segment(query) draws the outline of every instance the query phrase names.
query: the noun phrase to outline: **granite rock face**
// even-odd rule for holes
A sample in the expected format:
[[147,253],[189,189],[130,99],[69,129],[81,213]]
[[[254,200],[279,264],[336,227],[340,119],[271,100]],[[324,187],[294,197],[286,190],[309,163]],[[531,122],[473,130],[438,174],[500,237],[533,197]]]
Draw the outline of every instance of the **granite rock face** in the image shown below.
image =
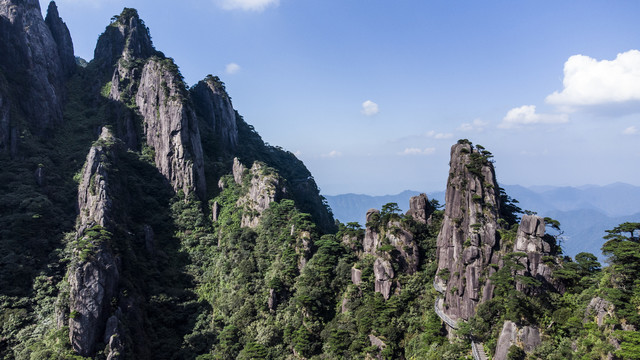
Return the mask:
[[227,93],[223,83],[216,77],[210,75],[201,81],[190,90],[195,106],[196,112],[204,119],[206,123],[212,127],[214,133],[221,144],[220,150],[232,153],[238,148],[238,130],[236,122],[236,113],[231,103],[231,99]]
[[[277,173],[273,173],[261,163],[255,162],[249,171],[248,175],[251,179],[248,187],[244,195],[237,201],[237,206],[243,209],[243,213],[241,222],[241,226],[246,227],[254,228],[258,226],[261,214],[268,208],[272,202],[281,200],[287,192],[284,186],[284,181]],[[235,164],[237,159],[233,159]]]
[[79,217],[76,232],[76,248],[74,252],[75,263],[69,268],[70,300],[69,332],[72,348],[82,356],[93,356],[96,343],[101,341],[110,312],[111,300],[116,296],[119,279],[118,260],[110,248],[110,235],[107,231],[113,228],[113,206],[112,193],[114,184],[110,183],[108,167],[118,160],[113,149],[115,139],[107,129],[103,128],[100,138],[88,154],[78,192]]
[[410,208],[407,212],[407,215],[413,217],[413,219],[421,223],[426,224],[430,216],[434,210],[429,201],[425,193],[410,198]]
[[110,24],[99,38],[94,53],[94,59],[103,69],[109,73],[115,64],[121,59],[124,63],[137,59],[145,59],[157,53],[151,41],[148,29],[138,15],[136,10],[125,8],[122,14],[114,18],[115,21]]
[[538,328],[529,326],[519,327],[514,323],[510,321],[506,321],[503,325],[503,328],[500,334],[493,360],[506,360],[509,349],[513,344],[524,349],[525,353],[531,353],[541,342],[540,330]]
[[375,291],[381,293],[386,300],[390,298],[392,283],[395,273],[391,264],[389,260],[378,257],[375,261],[373,267],[375,279],[374,287]]
[[[413,234],[396,218],[382,219],[380,211],[371,208],[366,215],[367,223],[362,241],[362,252],[358,254],[361,257],[367,254],[373,255],[375,259],[373,266],[375,281],[374,285],[375,291],[381,293],[385,299],[389,299],[395,286],[398,293],[397,281],[394,280],[397,274],[394,268],[403,273],[413,274],[417,271],[420,261],[419,250]],[[354,279],[354,269],[352,269],[352,282],[357,285]],[[383,225],[381,221],[387,221]]]
[[605,317],[613,317],[615,308],[613,304],[606,300],[599,297],[596,297],[592,299],[587,307],[585,314],[585,322],[593,317],[598,326],[603,326],[605,323]]
[[[525,269],[519,271],[519,275],[525,275],[534,278],[542,283],[542,285],[551,286],[553,282],[552,275],[552,268],[543,262],[544,257],[553,255],[551,252],[551,245],[544,239],[545,233],[545,223],[543,218],[535,215],[524,215],[522,217],[513,251],[527,253],[526,257],[520,260]],[[518,290],[533,295],[533,292],[529,291],[522,283],[516,284]]]
[[8,86],[1,75],[0,78],[0,152],[9,151],[13,156],[17,150],[17,127],[11,126],[10,109],[11,108],[10,99],[8,93]]
[[[186,197],[193,192],[202,198],[206,192],[202,146],[197,120],[188,92],[177,67],[171,59],[165,58],[155,50],[151,41],[149,31],[134,9],[125,9],[99,38],[94,55],[94,60],[107,76],[111,73],[111,81],[107,91],[110,99],[123,104],[135,104],[138,112],[134,113],[127,108],[122,107],[118,122],[118,135],[131,148],[137,148],[140,141],[145,140],[143,146],[147,146],[153,150],[155,165],[168,181],[176,192],[182,191]],[[142,134],[138,134],[135,122],[141,122]]]
[[[14,154],[17,150],[17,138],[12,136],[25,129],[37,136],[44,136],[62,121],[62,112],[65,95],[64,83],[66,76],[64,61],[60,56],[57,42],[42,16],[39,0],[0,0],[0,68],[0,88],[0,95],[3,99],[0,105],[0,152],[9,150]],[[67,59],[70,52],[73,57],[73,48],[70,37],[64,37],[60,40],[65,42],[63,58]],[[7,114],[7,104],[11,105],[16,110]],[[27,128],[18,128],[23,121]]]
[[[489,264],[498,264],[500,259],[497,229],[500,206],[499,189],[492,164],[481,150],[465,142],[460,142],[451,148],[450,174],[446,191],[446,204],[442,226],[437,240],[438,274],[436,281],[442,286],[446,288],[444,301],[447,308],[447,314],[455,320],[462,319],[466,320],[475,314],[475,309],[478,304],[493,297],[493,289],[488,278],[495,270]],[[448,274],[448,279],[444,278],[443,273]]]
[[59,15],[58,9],[54,1],[51,1],[48,7],[45,23],[49,28],[57,46],[63,73],[67,77],[71,76],[75,71],[77,67],[72,40],[68,28]]
[[182,190],[187,197],[192,190],[202,198],[206,192],[206,185],[204,175],[204,163],[198,123],[194,112],[188,104],[187,94],[181,81],[176,73],[162,60],[151,59],[143,68],[137,93],[135,99],[144,123],[144,132],[148,146],[155,150],[155,165],[164,176],[169,180],[175,191]]

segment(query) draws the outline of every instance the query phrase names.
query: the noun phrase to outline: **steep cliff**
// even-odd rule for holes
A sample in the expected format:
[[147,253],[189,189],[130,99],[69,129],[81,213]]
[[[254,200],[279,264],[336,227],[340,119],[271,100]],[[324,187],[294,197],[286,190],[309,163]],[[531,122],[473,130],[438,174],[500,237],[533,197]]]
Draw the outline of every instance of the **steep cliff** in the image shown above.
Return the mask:
[[182,77],[172,59],[166,58],[153,47],[148,29],[138,15],[136,9],[126,9],[114,20],[100,37],[97,44],[93,64],[107,75],[112,71],[111,80],[102,91],[110,98],[128,107],[120,107],[120,115],[117,121],[118,135],[123,138],[129,147],[137,149],[139,143],[153,153],[154,162],[161,173],[165,176],[176,192],[182,191],[186,197],[193,192],[203,198],[206,193],[202,147],[197,119]]
[[492,287],[488,278],[495,270],[490,264],[498,264],[500,259],[499,252],[498,224],[500,209],[500,199],[494,169],[488,152],[482,148],[472,146],[469,142],[461,141],[451,148],[450,172],[446,192],[446,206],[441,230],[438,239],[438,269],[437,282],[446,289],[444,300],[447,314],[454,319],[468,319],[475,314],[475,308],[477,304],[492,297]]
[[169,181],[176,191],[182,190],[187,197],[192,190],[203,198],[206,193],[206,188],[203,165],[203,156],[198,125],[195,113],[188,104],[187,94],[181,79],[172,61],[153,58],[147,62],[142,70],[139,87],[135,99],[144,123],[144,133],[146,137],[146,142],[155,152],[155,163],[159,170]]
[[[60,36],[60,42],[65,41],[63,58],[60,56],[58,43],[42,17],[39,0],[18,1],[14,0],[1,0],[0,5],[0,66],[0,70],[6,78],[12,103],[8,130],[0,133],[0,151],[10,149],[17,150],[17,139],[12,138],[10,134],[25,130],[37,136],[43,136],[62,121],[62,112],[65,95],[64,82],[68,73],[64,64],[69,55],[74,55],[70,37]],[[73,66],[69,65],[68,71],[72,71]],[[58,26],[57,30],[63,30],[62,26]],[[54,5],[52,11],[57,12]]]
[[119,280],[118,257],[114,255],[112,248],[112,231],[116,225],[113,220],[114,215],[113,195],[116,179],[112,179],[108,169],[118,162],[115,149],[116,141],[110,131],[103,127],[101,136],[91,149],[87,157],[78,191],[79,214],[76,237],[73,255],[74,261],[69,269],[70,300],[69,319],[69,334],[72,348],[84,357],[94,355],[96,343],[101,341],[105,333],[106,324],[111,312],[112,300],[116,295]]
[[286,189],[283,179],[270,169],[263,164],[256,162],[247,170],[235,157],[233,171],[234,179],[238,185],[243,186],[244,195],[239,198],[236,205],[242,209],[242,215],[241,226],[246,227],[254,228],[258,226],[262,213],[274,202],[280,200],[286,196]]
[[66,77],[68,77],[74,73],[77,67],[72,40],[68,28],[64,22],[59,16],[58,9],[55,2],[51,1],[48,7],[45,22],[51,32],[53,38],[56,42],[62,70]]
[[16,126],[11,126],[10,108],[11,108],[8,85],[1,71],[0,74],[0,152],[9,151],[11,154],[15,154],[16,150],[17,142],[16,140],[18,131]]
[[[394,289],[398,294],[402,289],[397,277],[402,274],[412,275],[418,271],[421,261],[420,252],[416,238],[416,229],[412,229],[410,223],[392,209],[383,208],[382,212],[376,209],[370,209],[366,215],[367,222],[361,246],[363,252],[358,254],[361,259],[367,256],[374,258],[372,267],[374,278],[374,291],[382,294],[385,300],[389,299]],[[411,208],[408,213],[426,215],[428,200],[423,208],[415,206],[420,203],[421,197],[417,197],[411,201]],[[351,272],[351,279],[355,286],[360,284],[363,270],[353,268]],[[411,215],[407,215],[413,220],[424,225],[427,220],[423,216],[417,215],[418,220]],[[351,235],[343,238],[347,245],[352,245]],[[424,200],[427,196],[422,194]]]
[[223,83],[216,77],[210,75],[190,89],[195,106],[196,112],[204,119],[205,123],[212,127],[216,140],[220,142],[220,150],[225,152],[234,153],[238,146],[238,131],[236,121],[236,113],[231,103],[231,99],[227,93]]
[[515,252],[523,252],[527,255],[520,260],[524,268],[518,271],[519,275],[533,278],[540,282],[540,286],[535,289],[531,289],[524,286],[524,284],[518,283],[516,288],[520,291],[523,291],[530,295],[536,295],[537,292],[547,290],[553,287],[557,290],[561,290],[560,283],[553,278],[553,270],[555,266],[555,257],[557,254],[555,239],[549,237],[545,231],[545,222],[543,218],[533,215],[524,215],[518,228],[517,235],[513,250]]
[[99,37],[94,53],[94,57],[93,61],[109,76],[113,68],[120,59],[124,62],[133,61],[137,59],[145,59],[157,53],[153,46],[149,32],[143,21],[139,17],[136,9],[125,8],[121,14],[113,17],[112,22]]

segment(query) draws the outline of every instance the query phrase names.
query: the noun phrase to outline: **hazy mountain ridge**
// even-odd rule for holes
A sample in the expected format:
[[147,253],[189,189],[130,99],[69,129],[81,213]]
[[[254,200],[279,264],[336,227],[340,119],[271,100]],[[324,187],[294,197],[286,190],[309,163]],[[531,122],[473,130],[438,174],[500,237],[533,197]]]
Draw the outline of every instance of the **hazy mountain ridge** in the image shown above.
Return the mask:
[[[53,38],[62,54],[73,48],[53,2],[49,7],[50,29],[43,27],[36,0],[0,0],[0,29],[10,29],[15,36],[2,39],[1,49],[17,48],[25,34],[48,45],[30,50],[54,49],[44,54],[57,60],[21,80],[1,75],[23,64],[0,57],[0,101],[17,101],[26,91],[25,104],[47,95],[51,101],[38,104],[51,111],[62,105],[62,122],[22,122],[30,113],[14,107],[6,118],[0,103],[0,277],[0,359],[155,359],[211,360],[216,359],[406,359],[455,360],[486,352],[496,360],[516,359],[629,358],[640,345],[636,330],[640,325],[640,287],[635,278],[640,269],[640,223],[620,224],[604,247],[613,265],[602,269],[595,256],[562,257],[553,232],[557,222],[532,214],[517,217],[517,207],[498,185],[491,152],[464,138],[452,146],[446,193],[429,194],[446,208],[408,190],[396,196],[372,197],[352,194],[344,203],[365,207],[366,227],[336,222],[309,171],[294,154],[267,144],[233,108],[223,82],[211,75],[192,88],[187,87],[175,62],[153,47],[149,30],[133,8],[113,17],[98,41],[94,59],[85,67],[76,67],[64,82],[66,93],[42,92],[37,81],[63,72],[63,58],[56,59]],[[595,224],[604,217],[576,190],[553,195],[554,187],[544,189],[554,201],[549,212],[572,208],[572,201],[588,208],[574,225]],[[535,196],[523,191],[525,208],[542,209]],[[24,20],[38,26],[22,27]]]
[[[526,187],[518,185],[501,185],[509,196],[519,201],[518,205],[524,210],[531,210],[542,216],[547,216],[560,221],[564,235],[563,248],[566,255],[573,256],[582,251],[590,252],[604,260],[601,250],[605,231],[625,221],[637,221],[640,217],[640,187],[624,183],[616,183],[603,186],[589,185],[572,187],[568,186],[536,186]],[[419,194],[419,191],[407,190],[398,194],[392,195],[374,196],[362,194],[344,194],[325,196],[336,218],[345,223],[354,221],[364,224],[366,210],[379,207],[390,202],[398,203],[403,211],[410,197]],[[444,206],[444,191],[427,193],[428,198],[437,200]]]

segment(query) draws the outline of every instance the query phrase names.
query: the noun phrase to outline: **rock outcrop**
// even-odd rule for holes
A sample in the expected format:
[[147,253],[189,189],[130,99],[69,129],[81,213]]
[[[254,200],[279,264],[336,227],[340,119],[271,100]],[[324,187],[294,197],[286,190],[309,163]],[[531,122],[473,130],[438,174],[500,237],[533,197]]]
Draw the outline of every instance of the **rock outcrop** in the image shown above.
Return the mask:
[[152,43],[148,28],[146,27],[135,9],[125,8],[121,14],[113,18],[114,21],[106,28],[104,33],[99,38],[94,53],[94,61],[105,71],[110,74],[113,67],[120,59],[124,63],[139,59],[145,59],[155,54],[156,51]]
[[[414,274],[418,269],[420,261],[419,250],[413,234],[398,220],[397,216],[388,215],[382,216],[380,211],[371,208],[366,215],[367,222],[364,237],[362,241],[362,252],[359,256],[366,254],[374,255],[375,259],[373,266],[374,280],[374,291],[381,293],[385,299],[389,299],[395,285],[397,288],[396,273],[394,268],[403,273]],[[354,269],[352,269],[352,281],[357,285],[354,279]]]
[[12,156],[17,152],[17,135],[18,131],[17,127],[11,125],[10,110],[11,106],[8,91],[9,91],[7,82],[4,79],[0,71],[0,152],[9,151]]
[[198,115],[205,120],[205,123],[212,127],[214,133],[216,138],[220,143],[220,150],[230,153],[232,153],[237,149],[238,143],[238,130],[236,122],[236,113],[231,103],[231,99],[227,93],[223,83],[219,78],[209,75],[193,87],[190,91],[195,105],[195,109]]
[[[182,191],[185,197],[194,192],[203,199],[206,192],[202,146],[197,118],[190,104],[189,93],[173,60],[166,58],[154,49],[148,30],[134,9],[125,9],[99,38],[94,55],[96,64],[107,74],[111,71],[111,81],[108,87],[108,97],[125,105],[134,105],[141,119],[136,120],[134,114],[126,109],[122,109],[118,123],[118,134],[130,148],[136,148],[141,139],[152,150],[156,167],[165,177],[176,192]],[[141,122],[142,134],[137,134],[135,121]]]
[[598,326],[603,326],[605,323],[605,317],[614,317],[614,313],[615,307],[612,303],[604,299],[599,297],[594,297],[590,302],[585,312],[585,322],[593,318]]
[[[255,162],[246,176],[250,176],[250,181],[245,193],[237,202],[237,206],[243,209],[243,213],[241,222],[241,226],[246,227],[254,228],[258,226],[261,214],[268,208],[272,202],[281,200],[286,193],[286,188],[284,185],[284,181],[277,173],[273,172],[261,163]],[[233,159],[235,164],[237,159]],[[240,165],[239,169],[244,167]],[[235,177],[236,171],[233,172]]]
[[444,301],[446,305],[448,315],[455,320],[462,319],[466,320],[475,314],[475,309],[478,304],[491,298],[493,292],[489,277],[496,270],[488,264],[498,264],[500,259],[498,252],[499,248],[497,231],[500,206],[498,187],[493,166],[489,158],[489,153],[480,148],[475,148],[467,141],[460,141],[451,148],[450,172],[446,192],[446,204],[442,226],[437,241],[438,271],[436,280],[442,287],[446,288]]
[[[519,274],[534,278],[539,281],[546,287],[551,286],[553,282],[552,275],[552,268],[544,262],[546,257],[553,255],[551,245],[545,239],[545,223],[543,218],[535,215],[524,215],[518,228],[517,236],[513,251],[526,253],[527,257],[520,259],[525,268],[519,271]],[[517,289],[534,296],[534,292],[529,291],[523,284],[517,283]]]
[[427,196],[424,193],[417,196],[410,197],[410,209],[407,211],[407,215],[411,217],[418,222],[425,224],[427,223],[429,218],[434,210],[429,201]]
[[188,104],[187,94],[179,75],[172,67],[173,62],[153,58],[147,62],[142,71],[139,87],[135,99],[144,123],[144,132],[147,144],[155,150],[155,165],[164,176],[169,180],[175,191],[182,190],[187,197],[193,189],[202,199],[207,190],[204,175],[204,163],[198,123],[194,112]]
[[66,77],[68,77],[74,73],[77,67],[72,40],[68,28],[59,15],[55,1],[51,1],[48,7],[47,14],[45,20],[46,25],[48,26],[57,45],[58,53],[63,72]]
[[541,342],[540,332],[538,328],[530,326],[519,327],[514,323],[510,321],[506,321],[503,325],[503,328],[498,339],[496,350],[493,359],[496,360],[506,360],[510,347],[514,345],[518,346],[528,353],[532,352]]
[[[4,106],[0,105],[0,151],[17,150],[17,139],[11,135],[26,130],[37,136],[43,136],[56,126],[62,122],[62,111],[65,94],[64,82],[66,77],[64,61],[60,56],[57,42],[42,16],[39,0],[0,0],[0,63],[0,78],[4,78],[6,89],[0,92]],[[60,40],[65,41],[64,58],[67,59],[69,53],[74,54],[70,36]],[[11,104],[14,110],[7,115],[6,104]],[[55,29],[62,30],[62,26]]]
[[116,141],[107,129],[103,128],[100,138],[90,150],[83,171],[78,193],[79,216],[77,225],[73,264],[69,267],[70,301],[69,330],[71,345],[76,352],[84,357],[93,355],[96,343],[102,340],[110,313],[111,301],[116,295],[119,278],[118,259],[111,249],[113,222],[113,183],[110,179],[109,168],[117,161],[116,154],[113,150]]

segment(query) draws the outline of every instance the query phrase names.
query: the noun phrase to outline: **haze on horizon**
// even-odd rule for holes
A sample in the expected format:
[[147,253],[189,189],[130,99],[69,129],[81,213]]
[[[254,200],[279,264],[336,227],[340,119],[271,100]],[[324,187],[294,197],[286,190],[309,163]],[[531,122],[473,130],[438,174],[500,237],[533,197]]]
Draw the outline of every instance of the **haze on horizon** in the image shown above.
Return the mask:
[[[76,55],[91,60],[97,38],[112,17],[127,7],[135,7],[151,31],[155,47],[174,59],[191,86],[211,72],[225,82],[235,108],[270,143],[294,152],[307,165],[324,194],[361,193],[376,195],[397,193],[409,189],[428,191],[444,190],[448,174],[449,149],[460,137],[485,146],[495,157],[498,182],[505,184],[532,185],[604,185],[620,181],[640,186],[640,57],[637,19],[640,3],[632,1],[582,1],[541,1],[429,2],[414,0],[391,3],[387,1],[253,0],[184,0],[180,5],[164,0],[57,0],[60,14],[72,33]],[[41,0],[41,6],[45,12],[49,1]]]

